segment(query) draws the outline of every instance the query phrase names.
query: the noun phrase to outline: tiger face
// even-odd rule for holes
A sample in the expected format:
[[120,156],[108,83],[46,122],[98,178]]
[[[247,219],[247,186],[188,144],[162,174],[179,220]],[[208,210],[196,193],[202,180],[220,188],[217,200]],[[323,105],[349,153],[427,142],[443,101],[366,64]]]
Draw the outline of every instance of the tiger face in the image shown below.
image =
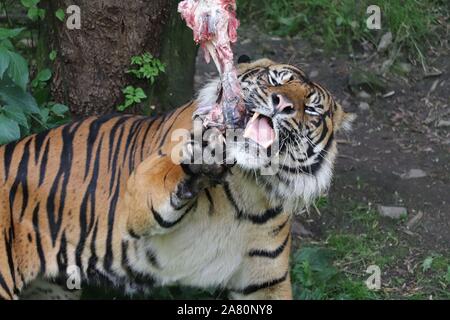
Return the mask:
[[[259,178],[276,198],[298,196],[309,202],[329,186],[332,174],[332,170],[337,151],[334,135],[341,128],[348,128],[354,116],[344,112],[342,108],[322,86],[309,80],[302,70],[292,65],[278,64],[265,58],[253,63],[242,63],[238,65],[239,80],[241,85],[246,112],[246,127],[240,132],[244,139],[227,145],[230,155],[243,170],[253,172],[260,176]],[[204,92],[199,95],[204,98],[209,96]],[[209,91],[212,87],[204,89]]]

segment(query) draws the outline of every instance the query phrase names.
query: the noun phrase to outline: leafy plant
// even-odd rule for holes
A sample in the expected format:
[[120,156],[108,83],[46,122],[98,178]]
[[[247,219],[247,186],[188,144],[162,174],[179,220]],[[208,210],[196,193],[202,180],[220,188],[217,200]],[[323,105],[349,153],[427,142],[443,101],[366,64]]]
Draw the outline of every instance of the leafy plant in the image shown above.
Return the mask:
[[362,299],[373,298],[376,296],[365,285],[362,279],[356,281],[349,278],[338,270],[334,265],[334,261],[336,258],[336,254],[333,250],[321,247],[307,247],[303,248],[296,253],[293,258],[292,277],[294,293],[295,298],[300,299]]
[[[165,65],[158,59],[154,57],[149,53],[145,53],[139,56],[135,56],[131,58],[131,65],[136,67],[127,71],[127,73],[131,74],[138,79],[148,81],[150,87],[153,85],[156,79],[160,74],[165,72]],[[118,111],[123,111],[132,106],[143,101],[147,96],[143,89],[139,87],[128,86],[122,91],[125,95],[125,102],[117,107]]]
[[140,79],[144,79],[148,80],[152,84],[153,84],[158,75],[165,72],[165,65],[159,59],[155,58],[149,53],[145,53],[140,56],[134,56],[131,60],[131,64],[138,67],[138,68],[128,70],[127,73],[133,74],[136,78]]
[[37,7],[40,2],[40,0],[21,0],[22,5],[28,10],[27,13],[28,17],[33,21],[43,20],[45,17],[46,12],[44,9]]
[[55,12],[55,16],[62,22],[64,21],[65,17],[65,13],[63,9],[59,9]]
[[138,87],[136,88],[132,86],[128,86],[122,91],[125,95],[125,100],[124,104],[120,105],[117,107],[119,111],[123,111],[135,104],[138,103],[142,102],[143,100],[147,98],[147,96],[143,90],[143,89]]
[[[0,144],[4,144],[18,139],[23,136],[59,125],[67,120],[66,116],[68,108],[60,104],[49,102],[47,83],[52,77],[51,70],[45,68],[39,72],[30,84],[30,75],[27,61],[14,47],[13,41],[18,38],[24,29],[22,28],[16,28],[12,29],[0,28]],[[28,90],[30,85],[32,91]]]

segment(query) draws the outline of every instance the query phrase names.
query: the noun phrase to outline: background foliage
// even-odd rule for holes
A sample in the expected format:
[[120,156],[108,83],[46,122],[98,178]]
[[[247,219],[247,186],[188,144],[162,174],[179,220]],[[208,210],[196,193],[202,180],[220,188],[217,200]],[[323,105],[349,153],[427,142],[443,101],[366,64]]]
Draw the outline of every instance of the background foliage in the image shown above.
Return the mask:
[[[52,77],[52,71],[48,68],[37,69],[37,65],[35,59],[36,49],[33,45],[33,34],[24,27],[12,22],[9,17],[10,9],[20,9],[16,6],[9,8],[4,0],[1,5],[7,19],[6,25],[0,27],[0,144],[4,144],[18,139],[24,136],[61,125],[69,120],[67,106],[51,101],[49,89],[49,82]],[[33,22],[45,17],[45,10],[38,8],[39,0],[22,0],[23,9],[27,11],[28,18]],[[32,67],[36,71],[29,75]],[[55,53],[51,53],[50,61]]]

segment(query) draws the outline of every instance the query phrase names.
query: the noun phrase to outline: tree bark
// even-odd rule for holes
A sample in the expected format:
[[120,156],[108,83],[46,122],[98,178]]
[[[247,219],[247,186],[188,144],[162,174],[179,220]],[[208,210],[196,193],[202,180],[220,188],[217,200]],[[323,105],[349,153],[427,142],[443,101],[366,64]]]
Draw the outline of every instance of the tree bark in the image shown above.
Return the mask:
[[[50,29],[50,49],[57,50],[57,58],[54,64],[54,76],[52,86],[53,97],[56,101],[66,103],[75,117],[102,114],[113,112],[124,99],[122,89],[131,84],[139,84],[143,88],[148,85],[143,82],[138,82],[125,72],[130,66],[130,57],[147,52],[167,63],[166,75],[157,78],[157,83],[152,90],[151,104],[156,106],[156,111],[165,111],[171,107],[175,107],[190,99],[193,93],[193,79],[196,48],[192,40],[192,34],[180,19],[176,10],[178,0],[53,0],[47,2],[48,9],[47,18]],[[73,3],[81,8],[81,30],[69,30],[64,23],[55,18],[55,12],[60,8],[64,10]]]

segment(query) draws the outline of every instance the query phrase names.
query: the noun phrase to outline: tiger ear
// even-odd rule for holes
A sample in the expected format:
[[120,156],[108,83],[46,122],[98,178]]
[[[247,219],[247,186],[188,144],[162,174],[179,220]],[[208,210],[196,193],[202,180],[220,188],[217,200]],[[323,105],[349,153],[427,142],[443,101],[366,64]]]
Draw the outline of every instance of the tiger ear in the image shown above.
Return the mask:
[[336,103],[336,107],[334,111],[333,120],[334,127],[336,132],[342,130],[346,132],[351,131],[352,129],[352,125],[354,121],[357,117],[357,115],[353,113],[348,113],[344,111],[342,106],[338,103]]
[[251,58],[249,56],[245,55],[241,55],[238,59],[238,64],[247,63],[251,63]]

